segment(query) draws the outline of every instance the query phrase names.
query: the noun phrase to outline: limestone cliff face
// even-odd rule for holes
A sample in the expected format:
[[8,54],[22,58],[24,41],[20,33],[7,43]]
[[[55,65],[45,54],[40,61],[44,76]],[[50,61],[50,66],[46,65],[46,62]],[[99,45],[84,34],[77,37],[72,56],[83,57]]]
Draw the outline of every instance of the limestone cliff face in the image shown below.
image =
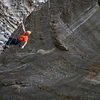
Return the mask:
[[55,33],[60,34],[62,30],[62,34],[61,36],[59,35],[55,35],[57,36],[56,39],[56,43],[59,42],[57,43],[62,45],[63,43],[63,47],[66,49],[68,48],[64,46],[67,44],[65,43],[64,45],[64,40],[66,40],[66,39],[70,34],[70,36],[72,35],[73,37],[73,34],[75,31],[76,30],[91,17],[96,11],[98,7],[98,2],[95,0],[82,0],[84,1],[76,0],[71,0],[67,1],[69,0],[63,0],[65,1],[57,0],[59,1],[52,0],[51,2],[52,4],[51,17],[52,23],[50,24],[54,25],[53,28],[61,27],[63,28],[59,29],[59,33],[58,31]]
[[[77,24],[75,23],[80,24],[78,23],[77,23],[80,18],[82,19],[82,18],[85,14],[86,13],[90,10],[94,8],[94,7],[98,5],[96,0],[82,0],[84,1],[76,0],[72,1],[74,0],[67,0],[61,1],[59,0],[58,2],[58,6],[61,12],[61,18],[62,18],[64,22],[70,25]],[[63,5],[64,6],[61,5],[62,3]]]
[[[28,44],[24,50],[22,50],[17,46],[11,46],[11,48],[5,51],[0,57],[0,100],[38,100],[100,100],[100,86],[99,88],[100,82],[100,33],[99,35],[100,29],[99,30],[100,22],[100,9],[97,0],[50,0],[42,6],[38,11],[34,11],[28,16],[24,22],[26,29],[31,30],[32,34],[30,35]],[[17,34],[21,32],[22,29],[20,25],[19,28],[14,32]]]
[[0,3],[0,24],[1,22],[0,26],[1,28],[0,29],[0,33],[6,33],[10,34],[13,33],[13,32],[17,27],[18,22],[23,19],[24,15],[28,14],[30,11],[30,4],[29,6],[27,1],[27,3],[22,1],[23,0],[1,0]]

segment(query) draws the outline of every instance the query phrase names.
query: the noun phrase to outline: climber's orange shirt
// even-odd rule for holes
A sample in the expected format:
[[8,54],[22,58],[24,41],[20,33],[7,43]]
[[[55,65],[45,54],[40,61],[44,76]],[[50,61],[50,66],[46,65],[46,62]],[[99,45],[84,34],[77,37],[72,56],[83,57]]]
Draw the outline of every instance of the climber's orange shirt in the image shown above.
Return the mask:
[[20,41],[26,41],[24,42],[28,41],[28,35],[25,31],[21,36],[20,34]]

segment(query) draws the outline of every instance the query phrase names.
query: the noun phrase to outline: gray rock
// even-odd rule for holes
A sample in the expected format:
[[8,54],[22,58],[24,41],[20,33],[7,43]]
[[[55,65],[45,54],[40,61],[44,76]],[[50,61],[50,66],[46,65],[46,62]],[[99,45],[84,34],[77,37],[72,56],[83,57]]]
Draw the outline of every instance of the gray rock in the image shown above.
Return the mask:
[[[11,46],[11,48],[7,50],[1,55],[0,60],[0,100],[100,100],[100,43],[100,28],[99,30],[100,23],[99,18],[100,20],[100,11],[99,6],[97,0],[50,0],[50,7],[47,2],[42,8],[37,11],[32,12],[25,21],[25,25],[27,29],[32,31],[32,34],[30,35],[28,44],[24,50],[19,48],[19,46]],[[11,6],[16,7],[20,10],[22,6],[18,6],[19,3],[24,4],[20,1],[21,2],[13,2]],[[14,33],[21,33],[21,25]],[[68,51],[62,50],[61,46],[66,50],[66,47],[68,47]]]

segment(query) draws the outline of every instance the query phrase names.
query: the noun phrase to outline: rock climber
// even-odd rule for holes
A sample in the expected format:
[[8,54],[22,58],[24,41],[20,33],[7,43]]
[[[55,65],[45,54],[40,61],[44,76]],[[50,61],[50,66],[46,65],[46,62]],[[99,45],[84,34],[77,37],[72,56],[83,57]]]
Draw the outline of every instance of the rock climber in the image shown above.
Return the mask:
[[28,41],[28,38],[31,33],[31,31],[27,31],[26,32],[25,27],[22,21],[22,27],[23,31],[22,35],[18,36],[20,37],[13,38],[15,37],[10,37],[7,42],[4,48],[4,49],[9,48],[10,45],[18,45],[18,43],[21,47],[22,50],[26,45]]

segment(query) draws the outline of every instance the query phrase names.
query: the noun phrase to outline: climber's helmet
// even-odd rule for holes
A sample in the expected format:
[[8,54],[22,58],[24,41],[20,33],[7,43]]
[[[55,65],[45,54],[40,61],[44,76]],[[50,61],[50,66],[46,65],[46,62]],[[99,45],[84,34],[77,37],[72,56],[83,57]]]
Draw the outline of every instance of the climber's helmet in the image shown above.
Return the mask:
[[32,32],[31,31],[27,31],[27,33],[29,36]]

